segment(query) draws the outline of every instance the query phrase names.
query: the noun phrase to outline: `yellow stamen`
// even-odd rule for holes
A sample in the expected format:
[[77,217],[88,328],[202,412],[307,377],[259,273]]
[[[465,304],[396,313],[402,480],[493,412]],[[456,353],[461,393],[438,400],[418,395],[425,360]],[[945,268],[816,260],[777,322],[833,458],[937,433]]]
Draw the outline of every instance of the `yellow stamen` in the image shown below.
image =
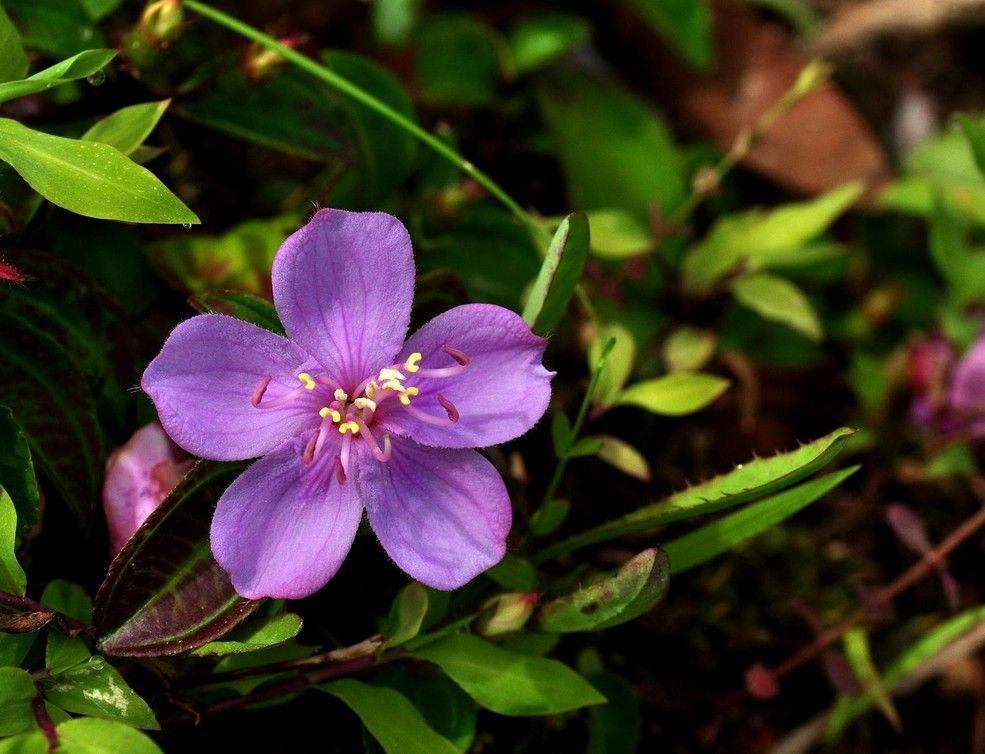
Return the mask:
[[313,379],[310,374],[306,372],[301,372],[303,373],[298,374],[298,379],[303,383],[306,390],[312,390],[316,388],[316,383]]
[[369,409],[375,411],[377,407],[376,403],[372,400],[368,398],[364,397],[359,398],[355,399],[354,404],[356,408],[363,409]]
[[324,407],[320,409],[319,414],[321,418],[331,417],[332,422],[337,423],[341,421],[341,414],[336,410],[329,407]]
[[379,379],[384,381],[395,380],[399,380],[401,381],[405,379],[405,375],[397,370],[389,368],[380,369]]
[[379,388],[378,384],[374,381],[370,381],[367,385],[364,392],[366,397],[370,399],[375,398],[376,393]]
[[340,434],[345,434],[348,429],[354,435],[358,435],[360,430],[358,424],[353,421],[347,421],[349,422],[344,422],[339,425],[339,430]]
[[418,352],[413,352],[406,360],[404,364],[404,368],[407,372],[414,373],[418,372],[420,368],[419,363],[422,358],[422,354]]
[[400,403],[404,405],[410,405],[411,401],[411,397],[417,396],[419,392],[418,388],[412,386],[407,388],[399,397]]
[[405,390],[404,386],[398,381],[394,379],[390,379],[383,383],[382,386],[385,389],[390,389],[395,391],[401,393]]
[[348,396],[346,392],[340,388],[337,388],[334,392],[335,399],[343,403],[348,400]]

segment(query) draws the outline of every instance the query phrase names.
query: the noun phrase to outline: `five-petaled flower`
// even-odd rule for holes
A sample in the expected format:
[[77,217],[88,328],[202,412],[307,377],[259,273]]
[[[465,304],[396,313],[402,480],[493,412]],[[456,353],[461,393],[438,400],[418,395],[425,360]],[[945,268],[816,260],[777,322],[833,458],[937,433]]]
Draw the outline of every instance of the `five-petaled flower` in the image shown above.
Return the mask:
[[410,239],[402,223],[388,214],[321,210],[279,248],[272,270],[274,302],[289,338],[223,315],[201,315],[179,324],[145,372],[141,385],[153,399],[166,432],[187,452],[209,459],[230,461],[261,457],[230,485],[219,501],[211,528],[212,551],[243,597],[300,598],[316,591],[336,573],[352,544],[365,507],[370,524],[389,556],[413,578],[438,589],[455,589],[501,560],[512,519],[511,504],[503,481],[490,462],[472,448],[498,444],[523,434],[541,418],[549,402],[551,374],[541,364],[546,344],[514,312],[489,304],[461,305],[434,318],[404,342],[410,318],[415,272]]

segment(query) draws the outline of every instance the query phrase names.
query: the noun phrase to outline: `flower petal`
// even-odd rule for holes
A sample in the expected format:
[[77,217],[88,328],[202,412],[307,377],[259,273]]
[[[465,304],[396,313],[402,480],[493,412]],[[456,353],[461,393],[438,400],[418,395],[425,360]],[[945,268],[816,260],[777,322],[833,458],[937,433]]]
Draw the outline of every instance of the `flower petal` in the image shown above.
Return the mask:
[[324,208],[283,243],[274,261],[272,277],[275,305],[290,337],[321,363],[324,368],[349,391],[390,363],[404,339],[409,321],[415,273],[410,237],[399,219],[384,213],[360,213]]
[[337,571],[352,545],[363,510],[353,483],[340,484],[332,471],[339,441],[333,432],[328,444],[310,465],[301,460],[308,435],[292,439],[251,466],[230,485],[219,500],[211,526],[211,546],[216,560],[229,574],[236,591],[245,598],[257,599],[265,597],[295,599],[307,596],[324,586]]
[[[533,333],[523,319],[509,309],[487,304],[471,304],[454,308],[436,317],[411,336],[397,361],[402,362],[414,351],[422,354],[420,375],[408,374],[406,384],[418,386],[419,395],[412,399],[412,407],[442,420],[448,416],[438,396],[450,402],[458,412],[458,421],[448,426],[430,424],[402,409],[397,401],[388,401],[380,418],[391,430],[429,446],[457,448],[490,446],[512,439],[528,431],[544,414],[551,396],[550,381],[554,374],[543,367],[542,360],[547,341]],[[456,366],[456,360],[444,350],[446,346],[468,355],[469,365],[456,376],[438,378],[418,377],[428,370]]]
[[394,439],[391,460],[383,464],[364,453],[359,459],[357,485],[371,525],[385,550],[401,569],[420,582],[437,589],[449,590],[457,588],[500,561],[504,555],[512,518],[511,503],[503,481],[491,463],[476,451],[428,448],[407,440]]
[[955,366],[950,391],[950,406],[956,417],[972,436],[976,438],[985,436],[985,336],[981,336]]
[[313,397],[304,395],[280,408],[259,409],[250,402],[261,380],[268,376],[273,377],[263,399],[271,401],[299,387],[297,376],[307,358],[303,351],[284,338],[238,319],[221,315],[200,315],[178,324],[144,373],[141,384],[156,406],[161,422],[169,436],[188,453],[215,460],[240,460],[259,456],[278,446],[286,439],[317,423],[317,405],[312,405]]

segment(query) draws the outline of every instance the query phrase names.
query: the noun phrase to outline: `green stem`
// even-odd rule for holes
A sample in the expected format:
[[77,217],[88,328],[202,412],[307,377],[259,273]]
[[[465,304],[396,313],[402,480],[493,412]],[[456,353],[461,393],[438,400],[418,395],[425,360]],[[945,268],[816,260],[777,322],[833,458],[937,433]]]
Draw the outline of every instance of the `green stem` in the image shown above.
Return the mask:
[[[571,431],[569,448],[573,446],[577,440],[591,404],[591,400],[595,392],[606,361],[616,342],[616,338],[612,337],[607,341],[602,350],[588,387],[584,396]],[[556,493],[565,472],[569,458],[566,453],[560,459],[546,490],[543,502],[546,503],[553,499]]]
[[277,53],[291,63],[367,107],[410,134],[450,162],[481,185],[507,208],[535,234],[535,238],[542,239],[547,233],[529,212],[525,210],[503,189],[486,174],[444,142],[407,117],[342,76],[305,55],[281,43],[238,19],[197,0],[184,0],[184,7],[220,25]]

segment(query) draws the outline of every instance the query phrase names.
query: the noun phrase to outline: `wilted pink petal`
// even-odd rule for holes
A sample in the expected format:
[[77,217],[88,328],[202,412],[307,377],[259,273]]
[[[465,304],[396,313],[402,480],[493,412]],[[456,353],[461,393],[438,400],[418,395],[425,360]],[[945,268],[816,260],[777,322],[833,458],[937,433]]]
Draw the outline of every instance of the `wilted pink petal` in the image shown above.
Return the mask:
[[[925,557],[932,550],[932,545],[922,521],[913,510],[903,505],[896,504],[888,507],[886,515],[886,520],[899,538],[906,546],[917,554]],[[947,570],[946,563],[942,561],[936,561],[933,565],[937,573],[949,605],[952,611],[957,610],[960,605],[960,590],[957,583]]]
[[127,443],[112,453],[107,460],[103,495],[104,509],[110,536],[111,554],[115,556],[144,521],[155,509],[186,473],[192,462],[167,436],[160,424],[154,422],[139,429]]

